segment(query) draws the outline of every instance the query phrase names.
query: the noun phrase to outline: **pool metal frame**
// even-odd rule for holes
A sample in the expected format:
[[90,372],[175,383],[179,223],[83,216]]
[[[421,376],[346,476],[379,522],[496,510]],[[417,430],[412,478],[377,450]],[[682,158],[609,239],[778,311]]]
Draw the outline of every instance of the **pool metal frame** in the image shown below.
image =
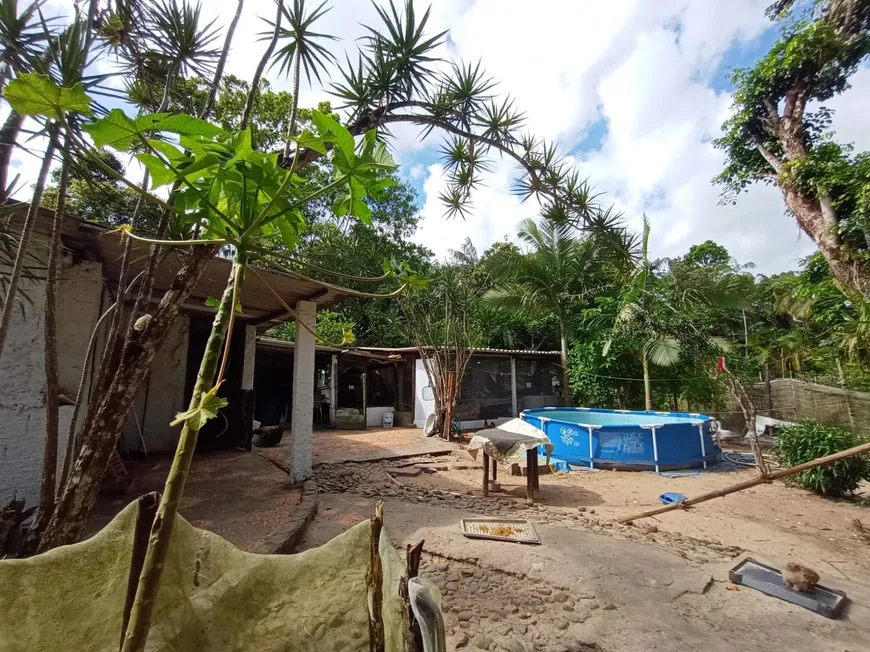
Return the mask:
[[[655,415],[666,417],[679,417],[693,419],[689,423],[698,427],[703,469],[707,470],[708,464],[704,431],[704,424],[713,421],[712,417],[698,413],[691,413],[656,411],[638,411],[580,407],[545,407],[523,410],[519,417],[526,421],[526,417],[530,416],[539,420],[542,426],[541,430],[546,432],[545,424],[549,422],[588,429],[589,453],[589,468],[595,470],[594,443],[594,430],[600,430],[604,431],[609,427],[637,427],[647,430],[651,430],[651,436],[653,448],[655,473],[660,473],[660,462],[658,452],[657,430],[668,425],[675,425],[664,422],[656,424],[591,424],[567,421],[543,416],[546,411],[568,411],[619,414]],[[603,463],[608,466],[619,466],[618,460],[614,460],[612,464],[608,462]]]

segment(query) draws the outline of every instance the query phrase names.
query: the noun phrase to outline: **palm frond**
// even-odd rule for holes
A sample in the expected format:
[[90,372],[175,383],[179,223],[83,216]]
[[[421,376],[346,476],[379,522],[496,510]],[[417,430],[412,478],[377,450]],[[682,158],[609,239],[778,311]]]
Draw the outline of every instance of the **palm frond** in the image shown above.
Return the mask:
[[[283,5],[281,22],[278,32],[279,43],[286,41],[275,53],[272,66],[278,65],[280,74],[289,74],[297,58],[308,83],[311,85],[312,77],[321,83],[321,75],[329,64],[337,61],[333,53],[319,41],[333,41],[339,39],[332,35],[314,32],[312,28],[313,24],[331,10],[325,1],[310,11],[306,10],[305,0],[294,0],[292,6]],[[264,39],[271,39],[274,31],[275,21],[263,18],[271,28],[262,34]]]
[[662,335],[648,342],[645,347],[645,351],[649,360],[653,365],[665,367],[675,364],[679,359],[681,348],[679,341],[673,337],[666,335]]

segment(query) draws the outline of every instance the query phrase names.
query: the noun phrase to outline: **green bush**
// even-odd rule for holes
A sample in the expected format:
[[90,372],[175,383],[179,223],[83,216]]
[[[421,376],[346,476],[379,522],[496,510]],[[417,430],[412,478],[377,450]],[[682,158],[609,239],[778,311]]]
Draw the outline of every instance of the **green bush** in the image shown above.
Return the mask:
[[[823,425],[817,422],[805,420],[780,430],[777,439],[777,453],[780,463],[785,467],[791,467],[808,462],[814,459],[836,453],[863,444],[864,440],[856,434],[842,428]],[[849,458],[802,472],[789,478],[790,482],[824,495],[839,496],[857,489],[862,480],[870,479],[870,459],[866,454]]]

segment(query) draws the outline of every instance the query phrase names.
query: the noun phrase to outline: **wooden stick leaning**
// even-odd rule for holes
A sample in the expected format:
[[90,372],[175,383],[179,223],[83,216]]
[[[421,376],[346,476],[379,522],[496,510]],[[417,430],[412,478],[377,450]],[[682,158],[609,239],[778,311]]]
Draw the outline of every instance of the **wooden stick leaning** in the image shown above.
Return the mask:
[[715,498],[721,497],[767,482],[796,474],[806,470],[861,454],[870,453],[870,442],[827,456],[816,459],[794,467],[783,469],[749,480],[669,505],[617,519],[617,523],[627,523],[644,518],[653,516],[677,509],[682,509]]

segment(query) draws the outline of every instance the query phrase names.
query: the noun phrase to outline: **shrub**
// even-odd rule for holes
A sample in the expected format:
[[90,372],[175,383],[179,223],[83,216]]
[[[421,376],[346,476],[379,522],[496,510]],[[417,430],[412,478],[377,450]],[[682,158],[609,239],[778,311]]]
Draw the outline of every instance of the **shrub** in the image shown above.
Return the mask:
[[[856,434],[842,428],[823,425],[817,422],[805,420],[779,430],[777,442],[777,453],[780,463],[787,468],[808,462],[814,459],[836,453],[863,444],[864,440]],[[870,458],[866,455],[860,455],[808,470],[790,477],[790,482],[824,495],[839,496],[857,489],[862,480],[870,478]]]

